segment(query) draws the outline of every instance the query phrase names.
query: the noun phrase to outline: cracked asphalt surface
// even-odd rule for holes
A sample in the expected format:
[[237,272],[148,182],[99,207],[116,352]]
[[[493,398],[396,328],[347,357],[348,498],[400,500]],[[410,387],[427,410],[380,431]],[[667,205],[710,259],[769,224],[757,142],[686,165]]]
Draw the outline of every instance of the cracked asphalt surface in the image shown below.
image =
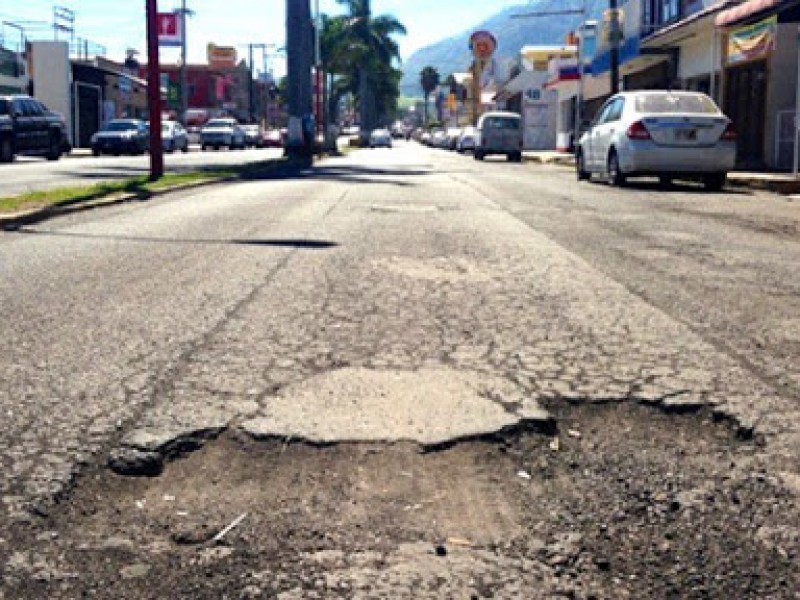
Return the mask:
[[[360,151],[281,177],[209,187],[52,220],[0,235],[0,368],[4,374],[0,395],[0,498],[0,597],[369,597],[794,598],[798,597],[800,460],[800,205],[778,196],[732,190],[712,195],[687,186],[664,190],[646,182],[621,190],[598,184],[578,184],[568,169],[485,161],[400,143],[392,151]],[[123,477],[138,469],[159,477]]]

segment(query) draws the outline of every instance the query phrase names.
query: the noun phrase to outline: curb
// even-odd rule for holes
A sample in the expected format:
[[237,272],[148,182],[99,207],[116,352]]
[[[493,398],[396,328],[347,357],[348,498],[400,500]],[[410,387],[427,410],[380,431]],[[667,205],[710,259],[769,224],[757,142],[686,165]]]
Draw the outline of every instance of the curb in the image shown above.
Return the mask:
[[56,205],[9,214],[0,214],[0,229],[7,231],[13,231],[21,227],[41,222],[50,218],[75,214],[99,208],[121,204],[134,201],[143,201],[173,192],[208,186],[234,180],[228,177],[208,181],[179,184],[150,192],[144,198],[134,193],[122,193],[107,197],[81,203]]
[[[136,193],[125,192],[94,200],[83,202],[73,202],[68,200],[63,203],[14,213],[0,214],[0,230],[7,231],[14,231],[24,226],[41,222],[54,217],[63,216],[135,201],[144,201],[171,193],[238,181],[246,181],[247,179],[240,176],[229,176],[216,179],[182,184],[177,184],[147,193],[146,197]],[[297,166],[289,163],[274,162],[262,171],[267,172],[283,168],[296,168]]]

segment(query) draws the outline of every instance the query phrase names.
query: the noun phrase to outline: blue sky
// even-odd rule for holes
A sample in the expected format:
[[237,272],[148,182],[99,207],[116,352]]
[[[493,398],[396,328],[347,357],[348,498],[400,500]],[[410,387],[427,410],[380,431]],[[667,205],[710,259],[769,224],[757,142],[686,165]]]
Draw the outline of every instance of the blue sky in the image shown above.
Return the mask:
[[[29,37],[52,39],[52,32],[47,32],[46,23],[51,23],[54,4],[74,10],[76,14],[76,35],[89,39],[105,46],[112,58],[121,59],[129,46],[145,51],[144,0],[0,0],[0,21],[22,22],[29,30]],[[285,33],[285,0],[187,0],[188,7],[197,12],[188,24],[189,58],[190,62],[204,62],[206,43],[237,46],[242,57],[246,55],[248,42],[283,45]],[[398,39],[403,57],[407,57],[415,50],[449,36],[465,31],[489,16],[509,6],[526,4],[528,0],[372,0],[373,14],[392,14],[407,26],[408,35]],[[334,0],[319,0],[321,12],[336,14],[343,10]],[[167,12],[180,5],[180,0],[158,0],[159,10]],[[20,38],[16,30],[6,26],[1,30],[9,43]],[[175,61],[178,55],[176,50],[162,49],[162,61]],[[275,57],[272,65],[278,75],[284,70],[283,60]],[[314,0],[310,0],[313,11]]]

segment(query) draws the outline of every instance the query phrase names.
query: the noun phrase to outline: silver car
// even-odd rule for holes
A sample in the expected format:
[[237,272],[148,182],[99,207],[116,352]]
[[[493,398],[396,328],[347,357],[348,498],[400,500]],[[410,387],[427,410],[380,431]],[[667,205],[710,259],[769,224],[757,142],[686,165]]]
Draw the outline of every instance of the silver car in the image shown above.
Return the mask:
[[204,152],[209,146],[216,150],[222,147],[226,147],[230,149],[244,149],[246,146],[245,132],[235,119],[229,118],[220,118],[211,120],[201,129],[201,145]]
[[392,138],[390,132],[386,129],[376,129],[371,132],[369,140],[369,147],[374,148],[381,147],[392,148]]
[[658,176],[663,185],[671,182],[672,178],[701,179],[708,190],[721,190],[725,183],[727,172],[734,168],[736,156],[736,134],[731,122],[708,96],[702,93],[679,91],[633,91],[618,94],[609,99],[597,114],[588,131],[581,138],[575,155],[578,180],[589,179],[593,173],[604,174],[611,184],[622,186],[631,176]]

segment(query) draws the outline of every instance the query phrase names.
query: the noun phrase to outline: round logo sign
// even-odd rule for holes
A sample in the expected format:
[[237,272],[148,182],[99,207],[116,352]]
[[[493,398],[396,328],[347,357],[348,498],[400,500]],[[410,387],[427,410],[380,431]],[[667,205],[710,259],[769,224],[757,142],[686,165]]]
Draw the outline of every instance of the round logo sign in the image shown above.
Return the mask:
[[490,58],[496,49],[497,45],[496,38],[488,31],[481,30],[474,33],[470,36],[469,45],[474,57],[478,59],[486,59]]

